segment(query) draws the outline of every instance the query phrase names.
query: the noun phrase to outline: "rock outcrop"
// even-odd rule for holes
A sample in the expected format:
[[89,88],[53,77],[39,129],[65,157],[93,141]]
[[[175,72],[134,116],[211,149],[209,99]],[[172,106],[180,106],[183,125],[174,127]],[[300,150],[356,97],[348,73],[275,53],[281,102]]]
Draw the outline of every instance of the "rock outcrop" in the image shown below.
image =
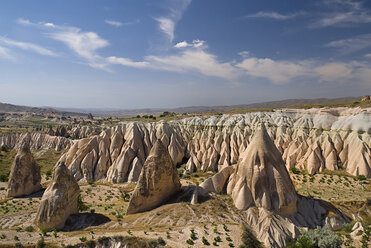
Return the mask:
[[129,181],[136,181],[142,166],[156,140],[161,139],[171,156],[174,163],[182,163],[188,159],[186,169],[191,172],[200,171],[219,171],[228,166],[236,164],[243,151],[247,148],[258,123],[266,122],[267,132],[280,152],[287,167],[294,167],[307,170],[311,173],[327,170],[343,169],[354,176],[363,175],[371,177],[370,166],[371,150],[371,109],[351,108],[324,108],[304,110],[277,110],[273,112],[258,112],[242,114],[205,117],[193,117],[167,122],[162,121],[153,123],[123,122],[118,126],[106,129],[99,134],[76,142],[62,159],[73,172],[77,181],[100,180],[105,180],[109,182],[118,183]]
[[26,142],[21,147],[14,160],[12,164],[8,183],[7,194],[8,197],[14,197],[28,195],[41,189],[40,181],[41,183],[40,167],[36,163]]
[[80,194],[80,190],[79,186],[70,172],[63,162],[55,165],[51,183],[43,194],[39,208],[36,217],[34,221],[35,225],[40,228],[53,229],[62,229],[68,217],[72,214],[78,213],[78,198]]
[[266,131],[264,124],[256,130],[250,143],[245,152],[243,152],[237,166],[236,170],[231,176],[227,188],[227,193],[232,195],[235,204],[238,209],[243,210],[247,209],[252,206],[262,207],[268,210],[275,211],[286,216],[290,216],[296,212],[296,208],[297,194],[280,153]]
[[129,205],[127,210],[127,214],[132,214],[149,210],[156,207],[180,190],[181,186],[177,171],[172,159],[167,150],[160,140],[157,140],[152,148],[148,157],[145,162],[136,187],[130,200]]
[[20,148],[21,144],[27,143],[32,150],[50,149],[54,149],[58,151],[72,147],[73,141],[64,137],[51,136],[47,134],[41,133],[18,133],[16,134],[4,134],[0,136],[0,146],[5,146],[11,148]]

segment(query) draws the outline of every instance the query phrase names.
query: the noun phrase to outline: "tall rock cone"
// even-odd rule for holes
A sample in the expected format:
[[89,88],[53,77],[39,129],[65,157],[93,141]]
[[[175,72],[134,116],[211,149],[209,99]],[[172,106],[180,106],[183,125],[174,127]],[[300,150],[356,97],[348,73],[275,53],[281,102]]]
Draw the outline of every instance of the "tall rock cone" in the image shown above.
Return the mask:
[[41,189],[41,184],[40,186],[41,179],[40,170],[32,156],[31,152],[27,143],[23,143],[12,164],[8,183],[7,196],[10,197],[15,197],[19,196],[28,195]]
[[149,210],[158,206],[174,194],[180,190],[181,186],[177,170],[166,148],[159,139],[157,140],[151,150],[148,157],[145,162],[139,178],[138,182],[128,206],[127,214],[132,214]]
[[247,148],[241,156],[236,171],[232,175],[226,191],[231,194],[237,208],[243,210],[253,206],[262,207],[268,210],[274,210],[283,215],[290,216],[296,212],[296,208],[297,194],[280,153],[268,134],[263,124],[256,131],[250,143]]
[[74,178],[66,166],[63,162],[60,162],[55,165],[51,183],[46,190],[43,195],[41,201],[34,223],[40,228],[54,229],[60,229],[64,227],[65,222],[70,215],[78,213],[78,199],[80,192],[79,186]]

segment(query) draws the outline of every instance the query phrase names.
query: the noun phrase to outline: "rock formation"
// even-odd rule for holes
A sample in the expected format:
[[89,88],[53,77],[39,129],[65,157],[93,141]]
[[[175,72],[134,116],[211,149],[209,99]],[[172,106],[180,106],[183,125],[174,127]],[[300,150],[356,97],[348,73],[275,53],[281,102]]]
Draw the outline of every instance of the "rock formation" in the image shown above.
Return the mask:
[[17,134],[5,134],[0,137],[0,146],[6,146],[10,148],[19,148],[24,143],[28,143],[31,150],[35,150],[48,149],[54,149],[58,151],[72,147],[73,141],[69,139],[62,137],[51,136],[47,134],[41,133],[19,133]]
[[128,205],[127,214],[132,214],[149,210],[159,205],[171,197],[172,195],[180,190],[181,186],[176,168],[166,148],[159,139],[157,140],[150,152],[148,157],[145,162],[136,187]]
[[235,204],[238,209],[244,210],[252,206],[262,207],[266,209],[275,211],[286,216],[290,216],[296,212],[296,208],[297,194],[280,153],[266,131],[264,124],[256,130],[251,141],[246,150],[241,156],[241,158],[237,165],[236,171],[231,176],[230,181],[227,187],[227,192],[232,195]]
[[41,201],[34,223],[40,228],[54,229],[60,229],[64,227],[65,222],[70,215],[78,213],[78,199],[80,192],[80,188],[68,169],[63,162],[55,165],[51,183],[46,190],[43,195]]
[[[142,123],[138,122],[123,122],[118,126],[106,129],[97,135],[77,141],[60,161],[64,161],[73,172],[77,181],[100,180],[116,183],[138,180],[139,173],[155,141],[160,138],[171,156],[174,163],[181,163],[184,159],[188,159],[186,169],[191,172],[198,171],[219,171],[226,167],[237,163],[238,159],[249,144],[258,123],[264,122],[267,126],[267,132],[280,152],[287,167],[294,167],[307,170],[312,173],[324,170],[335,170],[341,168],[355,176],[362,175],[370,177],[371,139],[371,109],[351,108],[324,108],[304,110],[277,110],[273,112],[258,112],[242,114],[205,117],[193,117],[167,122]],[[362,158],[359,164],[358,158]]]
[[19,196],[28,195],[41,189],[40,181],[41,183],[40,167],[36,163],[31,153],[27,143],[23,143],[12,164],[9,179],[7,191],[7,197],[15,197]]

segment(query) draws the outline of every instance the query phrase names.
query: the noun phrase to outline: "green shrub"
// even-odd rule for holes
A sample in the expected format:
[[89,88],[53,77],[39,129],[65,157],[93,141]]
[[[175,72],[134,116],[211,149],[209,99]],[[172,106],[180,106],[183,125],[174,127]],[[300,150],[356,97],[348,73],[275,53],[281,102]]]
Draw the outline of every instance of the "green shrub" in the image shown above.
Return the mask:
[[210,245],[210,244],[207,239],[203,236],[202,239],[202,243],[205,245]]
[[160,236],[157,240],[157,241],[160,245],[165,246],[166,244],[165,240],[161,237]]
[[303,232],[298,238],[298,239],[291,242],[286,246],[289,248],[340,248],[342,244],[342,239],[334,232],[327,226],[323,227],[317,227],[316,229],[307,231],[308,232]]
[[356,178],[361,181],[368,179],[367,178],[367,177],[363,175],[360,175]]
[[33,226],[27,226],[25,229],[25,231],[29,232],[33,232],[34,230]]
[[300,171],[295,167],[291,167],[290,170],[293,174],[300,174]]
[[87,238],[83,236],[84,237],[81,237],[79,238],[81,242],[86,242],[87,240]]
[[194,245],[194,243],[192,239],[188,239],[187,241],[186,239],[186,243],[190,245]]
[[214,238],[214,241],[217,242],[221,242],[221,240],[220,236],[218,236]]
[[41,228],[40,231],[42,235],[42,236],[46,236],[48,230],[45,228]]
[[241,241],[242,241],[242,245],[241,243],[240,248],[249,248],[251,247],[260,248],[264,247],[262,245],[257,239],[254,235],[252,231],[247,227],[249,226],[243,225],[242,227],[243,231]]

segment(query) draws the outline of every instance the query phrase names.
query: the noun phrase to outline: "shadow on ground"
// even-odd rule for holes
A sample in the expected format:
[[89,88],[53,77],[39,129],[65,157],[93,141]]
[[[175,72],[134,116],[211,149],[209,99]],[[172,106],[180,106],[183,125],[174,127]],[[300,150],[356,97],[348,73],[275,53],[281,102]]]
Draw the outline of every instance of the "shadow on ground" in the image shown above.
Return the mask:
[[69,217],[66,221],[64,228],[61,230],[66,231],[71,231],[80,230],[88,227],[101,225],[111,221],[107,216],[101,214],[93,213],[80,213],[78,214],[74,214]]

